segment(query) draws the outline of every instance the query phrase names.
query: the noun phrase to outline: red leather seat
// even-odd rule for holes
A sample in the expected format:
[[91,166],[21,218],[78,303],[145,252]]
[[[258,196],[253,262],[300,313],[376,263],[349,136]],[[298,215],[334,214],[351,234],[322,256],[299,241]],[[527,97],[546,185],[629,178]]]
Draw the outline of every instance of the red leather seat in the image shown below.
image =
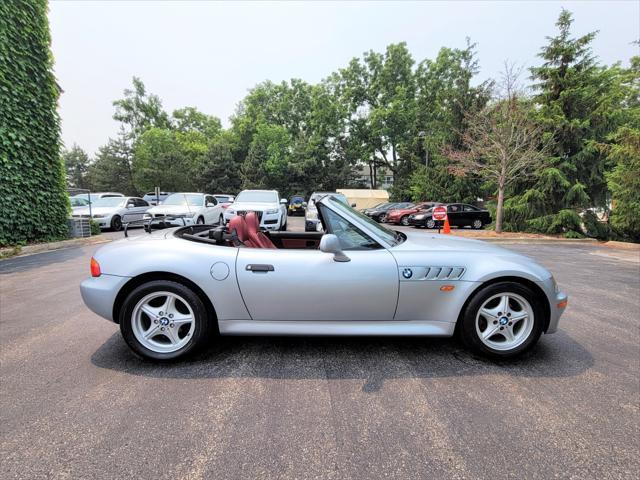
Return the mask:
[[254,212],[248,212],[245,217],[247,232],[249,240],[255,247],[260,248],[270,248],[275,249],[276,247],[266,235],[260,231],[259,224],[258,215]]
[[246,221],[244,216],[240,215],[237,215],[231,219],[229,223],[229,233],[233,234],[235,230],[235,234],[238,240],[247,247],[255,248],[257,246],[249,238],[247,226]]

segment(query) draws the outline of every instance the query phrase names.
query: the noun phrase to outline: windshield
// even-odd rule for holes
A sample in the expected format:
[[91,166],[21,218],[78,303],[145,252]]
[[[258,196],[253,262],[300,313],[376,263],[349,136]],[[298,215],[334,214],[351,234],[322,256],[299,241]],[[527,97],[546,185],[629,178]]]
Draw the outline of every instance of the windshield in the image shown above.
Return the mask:
[[243,202],[268,203],[277,203],[278,201],[276,192],[264,191],[243,191],[236,197],[235,201],[236,203]]
[[376,222],[362,213],[354,209],[347,204],[330,198],[328,201],[332,208],[349,218],[354,216],[364,223],[366,223],[375,233],[386,241],[389,245],[396,245],[404,241],[404,236],[398,232],[391,230]]
[[304,198],[300,196],[295,196],[291,198],[291,203],[300,204],[304,202]]
[[92,207],[118,207],[124,205],[124,197],[102,197],[104,198],[93,200],[92,203]]
[[85,206],[89,204],[89,200],[77,197],[71,197],[70,199],[71,205],[72,207]]
[[224,203],[231,202],[231,198],[230,196],[218,195],[214,195],[214,196],[220,203]]
[[163,205],[184,206],[202,206],[204,196],[201,194],[187,194],[177,193],[168,196],[163,202]]
[[348,204],[348,201],[345,195],[340,193],[326,192],[328,193],[319,193],[313,194],[310,198],[309,203],[309,207],[315,208],[315,202],[319,199],[325,196],[330,196],[335,199],[345,204]]

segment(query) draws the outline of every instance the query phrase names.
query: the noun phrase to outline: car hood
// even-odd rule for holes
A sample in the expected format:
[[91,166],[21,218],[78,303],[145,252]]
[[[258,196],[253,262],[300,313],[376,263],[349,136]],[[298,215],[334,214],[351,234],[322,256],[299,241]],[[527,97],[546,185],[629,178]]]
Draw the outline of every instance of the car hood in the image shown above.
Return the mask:
[[193,213],[200,207],[181,205],[159,205],[151,208],[147,210],[147,213],[155,215],[159,214],[162,215],[175,215]]
[[270,203],[248,202],[234,202],[229,208],[236,210],[261,211],[271,209],[275,209],[279,208],[279,204],[275,203]]
[[[91,215],[102,214],[104,215],[113,213],[122,207],[91,207]],[[73,209],[73,215],[89,215],[89,207],[77,207]]]
[[510,250],[483,241],[442,234],[429,234],[409,232],[404,232],[407,238],[404,242],[391,248],[391,252],[398,258],[406,258],[407,254],[413,257],[420,252],[440,252],[444,255],[451,254],[460,259],[468,257],[470,254],[490,257],[493,261],[514,266],[523,267],[528,271],[534,273],[537,278],[542,279],[551,277],[550,272],[537,263],[534,259]]

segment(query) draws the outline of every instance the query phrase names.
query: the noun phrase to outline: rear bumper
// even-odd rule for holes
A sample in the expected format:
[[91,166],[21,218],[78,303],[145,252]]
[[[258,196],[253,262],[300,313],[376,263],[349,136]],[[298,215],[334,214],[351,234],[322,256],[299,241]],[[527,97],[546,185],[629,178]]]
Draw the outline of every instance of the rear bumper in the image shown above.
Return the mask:
[[91,311],[104,318],[111,321],[118,322],[113,317],[113,308],[117,294],[120,290],[130,279],[130,277],[126,277],[104,274],[98,277],[91,277],[84,280],[80,286],[80,290],[82,298],[85,304]]

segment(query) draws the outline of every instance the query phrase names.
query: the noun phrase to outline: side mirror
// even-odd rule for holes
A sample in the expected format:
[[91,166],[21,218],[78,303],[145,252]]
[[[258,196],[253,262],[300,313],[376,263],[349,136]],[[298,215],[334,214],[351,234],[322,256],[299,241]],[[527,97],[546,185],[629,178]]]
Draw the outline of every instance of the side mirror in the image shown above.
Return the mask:
[[134,204],[132,203],[127,203],[126,206],[127,209],[133,208],[134,206]]
[[339,262],[349,262],[350,258],[343,253],[339,240],[337,236],[333,234],[326,234],[321,237],[320,246],[320,251],[327,253],[333,253],[334,257],[334,261]]
[[211,202],[207,202],[206,205],[206,207],[214,207],[215,205],[215,204]]
[[281,199],[280,200],[280,204],[287,204],[287,200],[283,198]]
[[307,202],[302,202],[302,206],[303,208],[307,208]]

